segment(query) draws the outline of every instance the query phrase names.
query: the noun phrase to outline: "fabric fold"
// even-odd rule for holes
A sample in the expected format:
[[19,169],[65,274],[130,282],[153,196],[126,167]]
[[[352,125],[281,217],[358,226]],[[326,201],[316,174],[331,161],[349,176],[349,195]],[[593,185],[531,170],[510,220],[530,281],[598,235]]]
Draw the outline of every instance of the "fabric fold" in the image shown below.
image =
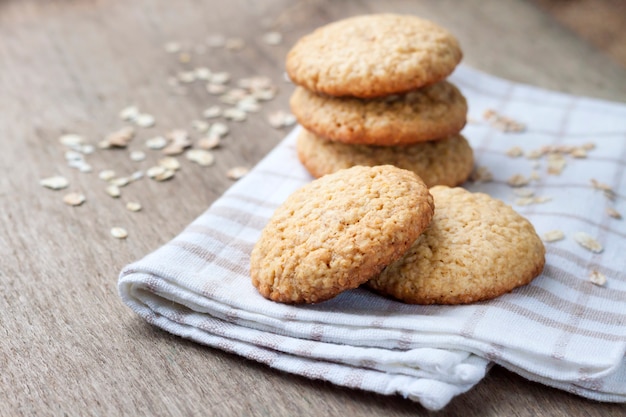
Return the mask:
[[[124,268],[119,277],[119,293],[125,303],[147,321],[171,333],[252,359],[283,371],[382,394],[397,394],[435,410],[444,407],[451,399],[475,386],[494,362],[529,379],[599,401],[626,402],[626,262],[624,258],[626,222],[608,214],[609,208],[626,214],[626,105],[555,93],[506,81],[460,66],[450,79],[468,98],[471,121],[463,132],[473,147],[477,165],[492,174],[492,180],[464,184],[470,191],[485,192],[506,202],[531,221],[540,235],[558,228],[565,234],[565,239],[547,244],[547,263],[543,273],[530,284],[490,301],[462,306],[412,306],[381,297],[365,289],[350,290],[327,302],[304,306],[281,305],[262,298],[251,284],[248,272],[249,253],[273,211],[295,190],[312,180],[296,158],[294,130],[245,177],[238,182],[169,243]],[[527,124],[525,132],[507,133],[483,118],[483,112],[494,110]],[[525,187],[542,199],[522,205],[509,180],[520,175],[528,179]],[[593,236],[604,249],[598,253],[587,250],[573,239],[578,231]],[[588,277],[599,272],[608,280],[604,286],[593,285]],[[586,156],[563,155],[567,147],[584,147]],[[551,167],[551,154],[564,159],[557,174]]]

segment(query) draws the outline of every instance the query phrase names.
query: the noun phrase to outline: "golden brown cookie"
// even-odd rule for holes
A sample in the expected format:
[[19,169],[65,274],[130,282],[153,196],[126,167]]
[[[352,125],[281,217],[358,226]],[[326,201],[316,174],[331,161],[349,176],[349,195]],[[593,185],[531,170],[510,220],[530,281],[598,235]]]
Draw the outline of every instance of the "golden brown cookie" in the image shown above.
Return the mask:
[[291,81],[312,91],[338,96],[351,96],[365,98],[376,97],[405,92],[438,82],[451,74],[462,58],[462,53],[459,43],[450,32],[430,21],[409,15],[387,14],[373,14],[349,18],[328,24],[301,38],[287,54],[286,69]]
[[358,166],[331,174],[313,181],[292,194],[275,212],[251,252],[250,271],[253,284],[265,298],[285,303],[314,303],[329,299],[348,289],[355,288],[380,272],[386,265],[402,256],[429,223],[433,213],[433,201],[423,181],[414,173],[391,166],[364,167]]
[[461,92],[453,85],[445,80],[433,85],[404,94],[372,99],[361,99],[349,97],[335,97],[313,93],[301,87],[296,88],[290,99],[290,109],[300,124],[316,134],[332,140],[347,143],[386,146],[405,145],[442,138],[460,132],[466,124],[467,102]]
[[457,186],[467,180],[473,169],[474,162],[472,149],[466,139],[460,135],[453,135],[441,140],[420,143],[413,145],[388,147],[361,145],[352,145],[326,140],[302,128],[298,136],[296,146],[298,156],[301,162],[312,175],[317,178],[330,173],[357,165],[369,166],[382,165],[392,165],[415,172],[430,187],[437,185]]
[[402,258],[386,267],[381,274],[369,281],[367,285],[377,291],[408,303],[423,304],[463,304],[494,298],[515,288],[527,284],[543,271],[545,260],[545,248],[530,222],[506,204],[483,193],[472,193],[464,189],[438,186],[431,188],[437,210],[429,226]]

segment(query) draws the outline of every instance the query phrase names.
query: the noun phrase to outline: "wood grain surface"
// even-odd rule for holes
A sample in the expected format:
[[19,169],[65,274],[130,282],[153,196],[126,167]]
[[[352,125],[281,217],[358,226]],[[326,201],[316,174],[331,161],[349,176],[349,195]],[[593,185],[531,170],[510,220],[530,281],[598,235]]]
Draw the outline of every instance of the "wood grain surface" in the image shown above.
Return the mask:
[[[509,79],[572,93],[626,102],[626,71],[558,25],[531,4],[521,0],[420,1],[328,0],[205,1],[199,0],[72,0],[0,0],[0,182],[0,416],[158,415],[191,416],[400,416],[431,415],[417,404],[399,397],[377,396],[285,374],[240,357],[194,344],[149,326],[123,305],[117,294],[117,275],[122,267],[162,245],[177,234],[233,183],[224,174],[231,166],[252,166],[283,138],[287,130],[271,128],[266,118],[273,110],[287,110],[292,87],[283,78],[284,56],[298,37],[329,21],[361,13],[388,11],[417,14],[441,23],[457,35],[465,50],[465,64]],[[180,71],[201,66],[230,73],[234,80],[256,75],[269,76],[279,88],[279,95],[243,122],[228,122],[231,132],[215,152],[216,164],[204,168],[180,158],[183,167],[172,180],[160,183],[145,178],[123,188],[120,199],[109,198],[97,173],[106,167],[123,176],[155,164],[159,154],[144,147],[145,139],[179,128],[189,129],[205,108],[218,102],[197,82],[186,86],[186,95],[171,87],[167,80]],[[626,414],[624,405],[597,403],[528,381],[497,366],[471,391],[454,399],[438,416],[605,416]],[[87,157],[95,172],[82,173],[68,167],[59,135],[77,132],[93,144],[124,125],[117,114],[131,103],[156,117],[156,127],[140,129],[127,150],[99,150]],[[200,47],[211,34],[241,38],[246,44],[241,51]],[[53,192],[38,185],[41,178],[63,174],[71,183],[67,190]],[[163,44],[175,40],[191,48],[191,62],[181,63],[178,54],[166,53]],[[76,208],[61,202],[66,191],[84,192],[87,202]],[[263,43],[262,35],[272,29],[283,34],[282,44],[273,46]],[[112,226],[126,227],[129,238],[118,241],[108,233]],[[130,160],[129,150],[146,150],[147,159],[138,163]],[[125,209],[126,201],[139,201],[144,209],[136,214]]]

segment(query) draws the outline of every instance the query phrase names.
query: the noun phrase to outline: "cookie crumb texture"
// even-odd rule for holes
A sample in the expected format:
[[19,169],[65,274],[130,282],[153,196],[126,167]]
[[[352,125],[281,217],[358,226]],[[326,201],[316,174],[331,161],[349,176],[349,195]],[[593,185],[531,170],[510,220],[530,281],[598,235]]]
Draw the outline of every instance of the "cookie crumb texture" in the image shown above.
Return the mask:
[[311,303],[320,302],[334,297],[344,290],[355,288],[377,274],[387,265],[402,256],[432,219],[434,209],[432,197],[423,181],[414,173],[391,166],[364,167],[358,166],[333,173],[313,181],[292,194],[275,212],[263,231],[251,254],[250,271],[253,284],[265,298],[284,303]]
[[437,209],[430,225],[401,259],[391,264],[379,275],[368,282],[368,286],[377,291],[408,303],[421,304],[465,304],[496,297],[528,283],[542,272],[545,262],[545,247],[530,222],[506,204],[483,193],[472,193],[460,188],[438,186],[431,189]]
[[467,104],[465,97],[453,84],[444,81],[404,94],[372,99],[361,99],[349,97],[335,97],[313,93],[301,87],[296,88],[290,99],[290,106],[299,123],[312,132],[332,140],[346,143],[385,146],[407,145],[438,139],[460,132],[466,124]]
[[345,19],[328,24],[301,38],[288,53],[286,64],[287,73],[293,82],[310,90],[335,96],[351,96],[365,98],[377,97],[410,91],[442,80],[450,74],[462,59],[462,51],[456,38],[448,31],[432,22],[411,15],[383,14],[372,14]]
[[368,166],[383,165],[392,165],[415,172],[425,183],[429,187],[439,185],[456,186],[466,181],[472,172],[474,165],[473,149],[462,135],[454,135],[440,140],[420,143],[408,146],[386,146],[352,145],[326,140],[302,128],[297,140],[297,151],[300,161],[313,176],[317,178],[336,171],[358,165]]

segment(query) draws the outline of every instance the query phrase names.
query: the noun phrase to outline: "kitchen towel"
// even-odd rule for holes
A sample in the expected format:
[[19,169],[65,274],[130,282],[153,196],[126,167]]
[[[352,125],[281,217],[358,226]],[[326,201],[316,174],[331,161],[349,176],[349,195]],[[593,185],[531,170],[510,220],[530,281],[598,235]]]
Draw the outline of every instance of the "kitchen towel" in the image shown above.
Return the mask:
[[463,185],[468,190],[485,192],[508,203],[532,222],[539,234],[548,236],[545,271],[531,283],[493,300],[462,306],[425,306],[409,305],[387,299],[361,288],[345,292],[333,299],[316,305],[294,306],[275,303],[262,298],[251,284],[248,271],[250,251],[273,211],[294,191],[313,179],[297,160],[295,146],[296,128],[247,175],[236,183],[172,241],[121,270],[118,292],[125,303],[150,323],[172,333],[212,347],[232,352],[284,371],[348,387],[386,394],[399,394],[433,410],[442,409],[453,397],[470,389],[483,378],[493,362],[532,380],[598,401],[626,402],[626,221],[620,217],[626,214],[626,105],[553,92],[500,79],[461,65],[449,79],[466,95],[469,105],[468,124],[463,132],[475,151],[476,169],[472,180]]

